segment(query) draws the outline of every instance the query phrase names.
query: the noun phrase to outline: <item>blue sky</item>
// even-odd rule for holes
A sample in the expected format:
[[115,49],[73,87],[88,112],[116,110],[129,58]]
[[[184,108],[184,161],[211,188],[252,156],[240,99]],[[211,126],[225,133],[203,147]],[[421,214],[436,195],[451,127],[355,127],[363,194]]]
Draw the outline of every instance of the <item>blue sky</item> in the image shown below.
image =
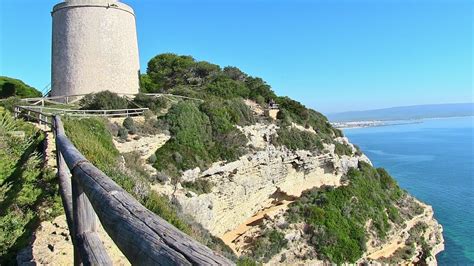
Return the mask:
[[[324,112],[359,110],[405,105],[436,103],[473,102],[473,40],[472,1],[465,0],[318,0],[311,1],[297,0],[201,0],[126,0],[136,11],[142,73],[146,71],[146,63],[155,55],[165,52],[192,55],[197,59],[209,61],[223,66],[234,65],[251,75],[261,77],[269,83],[278,94],[292,97],[311,107]],[[19,78],[41,90],[50,81],[51,19],[49,11],[58,0],[0,0],[0,74]]]

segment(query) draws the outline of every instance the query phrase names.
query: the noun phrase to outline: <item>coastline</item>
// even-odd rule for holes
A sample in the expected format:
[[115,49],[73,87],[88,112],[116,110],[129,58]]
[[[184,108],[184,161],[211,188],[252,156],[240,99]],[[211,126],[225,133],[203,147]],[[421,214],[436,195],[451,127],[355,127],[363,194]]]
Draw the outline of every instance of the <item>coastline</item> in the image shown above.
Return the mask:
[[[400,185],[414,196],[430,205],[434,208],[436,219],[443,226],[446,250],[436,255],[437,262],[443,265],[472,265],[472,240],[468,236],[469,228],[465,226],[473,220],[473,211],[466,212],[452,207],[461,205],[473,195],[466,197],[469,193],[469,186],[465,186],[465,178],[472,173],[472,146],[465,144],[465,140],[472,139],[473,116],[430,118],[423,119],[423,124],[395,126],[391,128],[344,130],[346,136],[365,151],[369,151],[368,155],[375,165],[383,166],[396,178]],[[463,217],[463,224],[456,223],[457,218],[451,217]],[[450,193],[445,194],[446,187],[450,187]],[[432,154],[431,158],[423,158],[427,154]],[[386,139],[390,139],[390,144],[386,144]],[[374,152],[380,150],[386,153],[379,153]]]
[[392,126],[396,125],[417,124],[422,123],[426,120],[437,120],[457,118],[474,117],[474,114],[470,115],[459,116],[439,117],[431,117],[411,119],[391,120],[370,120],[350,121],[334,122],[330,122],[332,126],[338,129],[351,129],[364,128],[375,127]]

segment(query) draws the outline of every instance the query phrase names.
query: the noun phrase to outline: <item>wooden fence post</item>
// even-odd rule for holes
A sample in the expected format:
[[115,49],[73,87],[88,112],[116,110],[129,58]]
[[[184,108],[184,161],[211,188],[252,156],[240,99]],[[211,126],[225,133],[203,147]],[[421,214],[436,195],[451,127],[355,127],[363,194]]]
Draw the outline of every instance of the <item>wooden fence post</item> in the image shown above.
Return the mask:
[[56,142],[58,162],[58,172],[60,179],[60,190],[66,214],[66,217],[71,217],[68,220],[68,225],[72,238],[74,246],[74,265],[113,265],[97,233],[98,223],[95,212],[89,200],[81,187],[75,178],[69,178],[69,169],[62,155],[58,140],[59,136],[65,135],[63,126],[59,116],[54,116],[54,130],[56,134]]
[[74,225],[74,232],[79,256],[74,255],[75,265],[113,265],[98,235],[97,228],[98,230],[98,221],[94,210],[82,187],[73,176],[72,181],[72,189]]

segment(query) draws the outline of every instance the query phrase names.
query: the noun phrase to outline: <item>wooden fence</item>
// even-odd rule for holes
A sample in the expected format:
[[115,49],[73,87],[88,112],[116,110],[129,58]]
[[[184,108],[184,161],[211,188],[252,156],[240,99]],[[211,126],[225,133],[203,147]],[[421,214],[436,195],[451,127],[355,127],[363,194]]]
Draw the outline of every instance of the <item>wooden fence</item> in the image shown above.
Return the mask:
[[[38,106],[40,105],[44,106],[46,102],[47,103],[56,104],[73,104],[77,102],[81,99],[88,94],[79,94],[75,95],[53,96],[46,97],[24,98],[20,100],[30,105],[34,105]],[[152,97],[163,97],[169,99],[178,99],[193,100],[203,102],[204,100],[196,98],[178,95],[162,93],[141,93],[144,95]],[[130,99],[134,99],[132,98],[139,94],[129,94],[119,93],[118,95]]]
[[107,110],[86,110],[68,109],[54,108],[39,106],[15,106],[14,112],[16,116],[23,115],[31,119],[37,119],[40,123],[45,122],[51,123],[52,122],[43,120],[48,119],[44,117],[51,117],[58,114],[70,116],[75,117],[92,117],[96,116],[105,117],[127,117],[140,116],[144,115],[145,110],[146,111],[150,109],[146,108],[121,109]]
[[[98,220],[116,245],[133,265],[233,265],[231,261],[198,242],[180,231],[170,224],[144,207],[140,203],[84,157],[74,146],[65,134],[64,128],[59,115],[53,115],[43,121],[49,123],[55,135],[58,173],[60,193],[74,247],[74,265],[111,265],[112,263],[98,235]],[[46,113],[41,115],[46,117]]]

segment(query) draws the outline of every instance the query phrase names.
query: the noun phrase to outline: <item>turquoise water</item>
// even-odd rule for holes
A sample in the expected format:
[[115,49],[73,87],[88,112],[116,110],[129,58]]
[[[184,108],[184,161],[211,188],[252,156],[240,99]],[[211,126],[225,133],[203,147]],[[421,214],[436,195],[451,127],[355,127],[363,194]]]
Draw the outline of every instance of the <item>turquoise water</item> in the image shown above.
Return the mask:
[[444,227],[445,251],[436,256],[440,265],[474,265],[474,137],[474,117],[465,117],[463,118],[435,119],[425,120],[421,123],[357,129],[348,129],[344,130],[345,135],[355,144],[359,145],[376,167],[385,167],[402,187],[421,200],[433,206],[436,218]]

